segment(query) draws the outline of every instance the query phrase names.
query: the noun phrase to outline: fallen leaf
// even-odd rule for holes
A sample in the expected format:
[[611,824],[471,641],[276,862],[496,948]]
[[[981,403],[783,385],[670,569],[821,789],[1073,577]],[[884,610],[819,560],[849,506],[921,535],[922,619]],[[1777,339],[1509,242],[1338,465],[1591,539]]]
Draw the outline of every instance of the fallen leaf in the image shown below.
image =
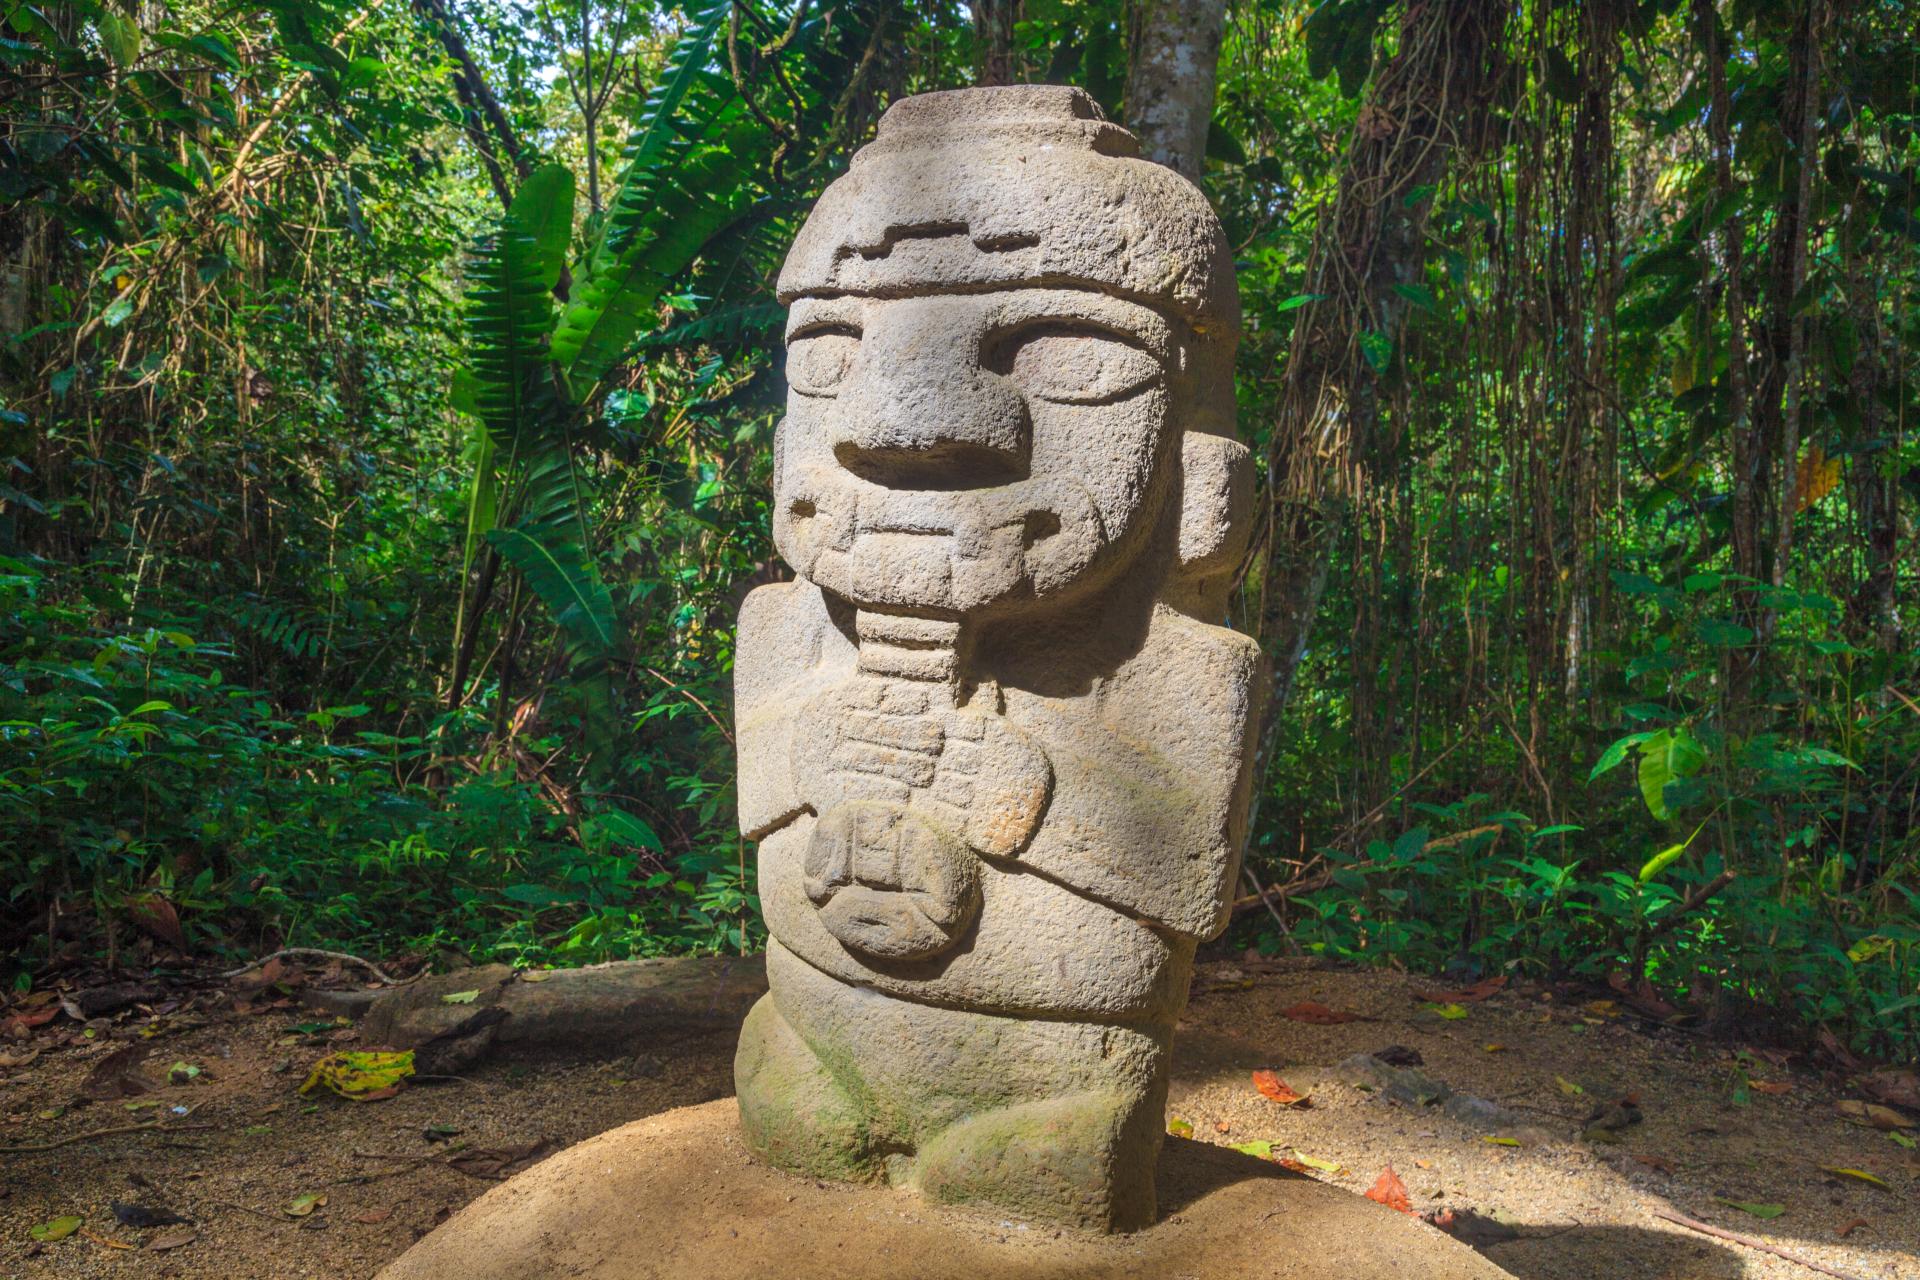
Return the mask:
[[1216,1132],[1223,1134],[1228,1133],[1231,1127],[1230,1122],[1222,1120],[1215,1123]]
[[177,1061],[168,1068],[168,1076],[169,1082],[175,1085],[185,1085],[202,1075],[203,1070],[199,1065],[183,1061]]
[[1846,1238],[1855,1230],[1861,1227],[1871,1227],[1872,1223],[1869,1219],[1857,1217],[1843,1224],[1837,1228],[1835,1234],[1841,1238]]
[[1557,1074],[1554,1078],[1561,1092],[1568,1096],[1580,1096],[1586,1093],[1584,1087]]
[[1434,1003],[1481,1003],[1507,986],[1508,975],[1502,974],[1479,981],[1464,989],[1441,991],[1426,991],[1415,989],[1412,994],[1414,998]]
[[136,1249],[137,1245],[103,1236],[90,1230],[82,1229],[78,1234],[83,1238],[107,1248],[112,1249],[132,1251]]
[[1316,1001],[1301,1001],[1281,1011],[1282,1016],[1291,1020],[1316,1025],[1335,1025],[1350,1022],[1364,1020],[1361,1015],[1334,1010]]
[[1451,1021],[1466,1019],[1469,1015],[1469,1011],[1464,1005],[1457,1003],[1428,1003],[1422,1008],[1435,1014],[1442,1019]]
[[1633,1158],[1641,1164],[1671,1176],[1676,1172],[1676,1167],[1673,1161],[1665,1157],[1654,1155],[1638,1155]]
[[137,1097],[158,1089],[158,1083],[147,1076],[139,1068],[150,1051],[142,1045],[132,1044],[117,1050],[98,1061],[83,1080],[79,1089],[80,1095],[92,1101],[102,1102]]
[[1254,1140],[1245,1143],[1233,1144],[1231,1150],[1263,1159],[1270,1160],[1274,1159],[1273,1144],[1267,1140]]
[[1793,1087],[1790,1081],[1773,1081],[1749,1080],[1748,1084],[1753,1091],[1775,1096],[1783,1095],[1791,1092]]
[[1483,1046],[1484,1051],[1490,1053],[1497,1053],[1507,1051],[1507,1046],[1501,1043],[1488,1043]]
[[1771,1219],[1782,1216],[1787,1210],[1784,1205],[1748,1202],[1741,1202],[1719,1197],[1716,1202],[1760,1218]]
[[1191,1138],[1195,1132],[1191,1123],[1181,1117],[1170,1117],[1167,1126],[1167,1131],[1170,1135],[1183,1138]]
[[50,1242],[62,1240],[74,1234],[83,1224],[86,1219],[77,1215],[66,1215],[31,1227],[28,1232],[32,1238],[41,1242]]
[[1339,1162],[1313,1156],[1300,1151],[1296,1147],[1293,1154],[1297,1160],[1309,1168],[1332,1174],[1342,1173],[1343,1167]]
[[1897,1130],[1890,1130],[1886,1132],[1887,1138],[1906,1149],[1913,1150],[1920,1146],[1915,1139]]
[[299,1091],[303,1096],[321,1085],[344,1098],[365,1101],[392,1096],[403,1079],[414,1074],[414,1051],[397,1052],[348,1051],[331,1054],[317,1061]]
[[21,1051],[17,1053],[0,1052],[0,1069],[15,1069],[29,1065],[39,1057],[41,1053],[40,1049],[35,1048]]
[[1265,1097],[1282,1105],[1297,1107],[1309,1105],[1310,1097],[1298,1093],[1272,1071],[1262,1069],[1251,1072],[1252,1082],[1257,1091]]
[[368,1225],[376,1225],[386,1222],[394,1212],[391,1206],[386,1206],[368,1210],[354,1216],[351,1220],[356,1223]]
[[283,1207],[283,1211],[288,1217],[303,1218],[309,1216],[317,1209],[325,1206],[328,1202],[327,1193],[309,1192],[296,1196]]
[[538,983],[549,980],[553,975],[552,970],[522,970],[519,975],[522,981]]
[[451,1005],[466,1005],[473,1004],[481,993],[478,989],[470,990],[446,994],[441,997],[441,1003]]
[[1390,1164],[1385,1167],[1372,1187],[1365,1194],[1366,1198],[1403,1213],[1412,1213],[1409,1194],[1403,1182]]
[[1889,1107],[1847,1098],[1834,1104],[1836,1111],[1845,1118],[1883,1130],[1892,1130],[1912,1127],[1912,1122],[1898,1112]]
[[1482,1138],[1484,1142],[1490,1144],[1509,1147],[1517,1147],[1521,1145],[1518,1139],[1502,1136],[1489,1135]]
[[159,1251],[175,1249],[194,1243],[197,1239],[197,1232],[190,1227],[181,1226],[155,1235],[146,1241],[144,1248],[148,1250]]
[[133,924],[159,941],[164,942],[184,953],[189,949],[176,909],[168,899],[157,893],[150,892],[127,898],[122,905]]
[[1880,1177],[1867,1171],[1853,1168],[1822,1166],[1822,1171],[1835,1176],[1859,1181],[1887,1191],[1893,1191],[1892,1187]]

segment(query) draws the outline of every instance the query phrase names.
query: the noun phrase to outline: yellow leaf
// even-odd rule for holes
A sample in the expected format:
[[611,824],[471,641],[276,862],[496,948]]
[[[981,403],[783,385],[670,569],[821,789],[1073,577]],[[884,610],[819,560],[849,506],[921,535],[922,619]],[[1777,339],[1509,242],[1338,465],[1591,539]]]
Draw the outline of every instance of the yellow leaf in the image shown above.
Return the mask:
[[1170,1135],[1185,1138],[1192,1138],[1194,1131],[1192,1124],[1183,1118],[1177,1117],[1171,1117],[1168,1122],[1167,1131]]
[[480,993],[478,989],[445,994],[441,998],[442,1003],[450,1005],[462,1005],[475,1003]]
[[1894,1189],[1881,1178],[1867,1171],[1851,1168],[1822,1166],[1822,1171],[1833,1175],[1863,1182],[1881,1189],[1890,1191]]
[[1295,1148],[1294,1153],[1296,1159],[1301,1163],[1311,1168],[1332,1174],[1340,1173],[1343,1167],[1339,1162],[1312,1156],[1302,1152]]
[[1555,1080],[1560,1090],[1568,1096],[1580,1096],[1586,1092],[1582,1086],[1556,1074]]
[[1503,1052],[1507,1050],[1507,1046],[1502,1043],[1487,1043],[1483,1046],[1484,1052],[1493,1053]]
[[329,1200],[325,1193],[305,1193],[295,1197],[283,1207],[283,1213],[296,1218],[310,1216],[317,1208],[324,1207]]
[[1797,462],[1794,489],[1794,508],[1796,512],[1804,510],[1829,494],[1837,487],[1840,476],[1840,459],[1828,459],[1818,444],[1809,447]]
[[1490,1144],[1511,1147],[1520,1147],[1520,1141],[1511,1137],[1489,1135],[1484,1137],[1483,1141]]
[[389,1096],[385,1091],[397,1088],[404,1079],[414,1074],[414,1052],[408,1050],[399,1052],[342,1052],[329,1055],[317,1061],[299,1091],[303,1096],[321,1085],[342,1097],[354,1100],[371,1100],[372,1095]]
[[1422,1007],[1445,1020],[1461,1020],[1469,1017],[1469,1011],[1464,1005],[1456,1003],[1428,1003]]

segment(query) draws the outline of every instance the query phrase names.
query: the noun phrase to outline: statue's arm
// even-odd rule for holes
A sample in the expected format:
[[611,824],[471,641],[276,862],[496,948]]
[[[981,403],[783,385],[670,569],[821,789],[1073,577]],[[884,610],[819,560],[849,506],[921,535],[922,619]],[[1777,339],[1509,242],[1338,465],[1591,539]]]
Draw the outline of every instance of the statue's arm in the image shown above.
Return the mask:
[[817,588],[801,581],[766,585],[753,590],[742,603],[736,636],[734,676],[738,771],[737,800],[739,827],[745,837],[757,840],[790,823],[805,810],[809,801],[799,793],[791,763],[803,706],[835,677],[829,670],[825,652],[834,636]]
[[1170,614],[1156,621],[1152,641],[1102,688],[1095,704],[1066,704],[1032,726],[1044,741],[1055,774],[1053,799],[1031,846],[1019,860],[1040,873],[1139,918],[1182,935],[1208,939],[1226,924],[1244,835],[1263,671],[1258,646],[1244,635]]

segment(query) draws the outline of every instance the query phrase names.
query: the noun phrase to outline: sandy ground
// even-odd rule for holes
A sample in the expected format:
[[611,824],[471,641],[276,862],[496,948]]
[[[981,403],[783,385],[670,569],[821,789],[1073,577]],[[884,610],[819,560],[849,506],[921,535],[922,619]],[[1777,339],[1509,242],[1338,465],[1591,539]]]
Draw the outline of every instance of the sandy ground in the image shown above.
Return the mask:
[[[1786,1280],[1819,1274],[1795,1263],[1690,1231],[1652,1216],[1667,1209],[1768,1243],[1857,1280],[1920,1279],[1920,1159],[1882,1133],[1841,1119],[1828,1080],[1680,1033],[1645,1030],[1609,1008],[1567,1008],[1534,994],[1502,991],[1450,1021],[1427,1009],[1418,992],[1436,985],[1390,973],[1205,965],[1180,1037],[1169,1115],[1216,1144],[1271,1143],[1274,1156],[1333,1163],[1313,1176],[1361,1192],[1391,1163],[1419,1211],[1474,1211],[1515,1237],[1484,1246],[1487,1257],[1522,1280]],[[731,1035],[691,1036],[618,1061],[490,1060],[453,1082],[414,1085],[370,1104],[300,1097],[296,1088],[328,1044],[289,1029],[316,1017],[293,1009],[238,1015],[211,1007],[97,1027],[93,1042],[52,1050],[0,1074],[0,1146],[23,1147],[193,1108],[163,1130],[95,1137],[39,1152],[0,1152],[0,1276],[177,1277],[181,1280],[362,1280],[496,1181],[491,1169],[543,1139],[557,1149],[644,1116],[730,1093]],[[1418,1052],[1424,1076],[1504,1109],[1487,1120],[1357,1087],[1341,1061],[1394,1044]],[[146,1074],[163,1079],[175,1061],[200,1067],[198,1077],[134,1101],[74,1105],[89,1070],[128,1042],[151,1046]],[[1591,1109],[1631,1093],[1643,1118],[1607,1140],[1580,1132]],[[112,1203],[173,1211],[192,1225],[136,1228],[117,1221]],[[1311,1103],[1280,1106],[1254,1089],[1252,1071],[1271,1070]],[[1282,1015],[1303,1000],[1363,1019],[1321,1026]],[[29,1230],[68,1214],[85,1220],[69,1238],[41,1245]],[[1737,1105],[1733,1088],[1741,1073],[1771,1085]],[[1777,1217],[1756,1217],[1724,1202],[1781,1206]],[[1871,1173],[1885,1187],[1826,1171],[1837,1167]],[[299,1218],[286,1210],[315,1195],[326,1199]],[[338,1048],[357,1047],[344,1027]],[[165,1251],[145,1246],[191,1238]]]

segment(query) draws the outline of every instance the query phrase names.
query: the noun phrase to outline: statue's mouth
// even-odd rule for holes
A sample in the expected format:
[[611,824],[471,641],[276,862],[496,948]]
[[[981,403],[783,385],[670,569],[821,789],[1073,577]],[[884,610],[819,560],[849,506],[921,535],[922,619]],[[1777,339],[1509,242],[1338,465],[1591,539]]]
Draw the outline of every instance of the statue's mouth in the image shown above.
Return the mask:
[[1089,493],[1075,478],[1030,477],[991,487],[968,489],[902,489],[880,485],[840,468],[814,464],[796,468],[779,487],[784,499],[775,513],[775,534],[782,553],[802,576],[859,603],[967,611],[1026,591],[1043,595],[1078,578],[1109,538]]

